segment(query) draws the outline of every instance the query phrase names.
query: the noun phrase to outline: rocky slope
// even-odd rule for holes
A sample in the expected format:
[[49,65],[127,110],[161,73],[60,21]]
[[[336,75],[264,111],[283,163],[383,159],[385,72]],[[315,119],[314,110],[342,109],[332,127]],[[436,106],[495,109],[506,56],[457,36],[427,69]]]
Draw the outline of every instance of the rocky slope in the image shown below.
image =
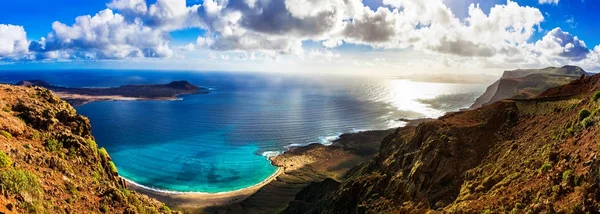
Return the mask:
[[0,213],[171,213],[168,207],[157,201],[126,189],[123,182],[118,176],[118,171],[104,148],[98,148],[90,131],[91,127],[88,119],[77,114],[73,108],[50,91],[40,87],[31,87],[0,85],[0,156]]
[[575,66],[564,66],[559,68],[555,67],[550,67],[542,69],[521,69],[510,71],[505,71],[502,77],[487,88],[483,95],[480,96],[470,108],[473,109],[496,102],[503,99],[512,98],[530,98],[534,97],[547,89],[565,84],[582,76],[587,74],[582,68]]
[[344,182],[329,181],[313,184],[301,191],[283,213],[510,213],[600,213],[600,161],[597,156],[600,151],[600,92],[600,75],[579,78],[566,85],[550,89],[531,99],[504,100],[473,110],[448,114],[435,121],[423,123],[416,127],[401,128],[384,139],[379,152],[371,161],[354,170]]

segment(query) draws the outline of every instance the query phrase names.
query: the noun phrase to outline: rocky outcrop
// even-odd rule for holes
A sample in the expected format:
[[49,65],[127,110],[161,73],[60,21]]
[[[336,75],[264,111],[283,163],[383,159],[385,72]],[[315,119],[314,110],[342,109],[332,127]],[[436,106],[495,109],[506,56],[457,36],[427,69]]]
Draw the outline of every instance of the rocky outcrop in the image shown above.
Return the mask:
[[503,99],[514,98],[523,99],[528,98],[532,98],[544,91],[548,89],[562,85],[579,78],[583,75],[588,75],[581,67],[567,65],[559,68],[555,67],[550,67],[542,69],[521,69],[509,71],[505,71],[502,77],[487,88],[485,92],[479,97],[471,107],[473,109],[496,102]]
[[[600,130],[600,92],[600,75],[581,78],[561,87],[553,88],[532,99],[503,100],[477,109],[449,114],[435,121],[423,123],[415,128],[411,127],[401,128],[383,140],[378,154],[369,162],[354,170],[335,190],[323,192],[327,188],[306,188],[297,198],[310,198],[309,202],[291,202],[285,213],[484,213],[595,213],[600,211],[599,161],[596,156],[600,151],[597,141]],[[323,196],[318,201],[310,196]]]
[[67,103],[45,88],[0,85],[0,150],[0,163],[10,163],[0,165],[0,213],[160,213],[172,213],[169,209],[161,203],[146,196],[127,190],[122,180],[118,175],[118,171],[105,149],[98,148],[91,133],[91,127],[88,119],[80,115]]

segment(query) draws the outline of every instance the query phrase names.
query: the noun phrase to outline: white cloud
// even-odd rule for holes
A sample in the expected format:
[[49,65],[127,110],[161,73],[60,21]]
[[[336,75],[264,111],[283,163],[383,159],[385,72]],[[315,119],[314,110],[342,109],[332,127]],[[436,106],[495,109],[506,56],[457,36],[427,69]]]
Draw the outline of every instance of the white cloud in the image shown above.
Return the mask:
[[535,47],[542,55],[559,58],[564,58],[576,61],[584,59],[590,51],[582,40],[579,40],[577,36],[574,36],[567,32],[562,31],[560,28],[556,28],[546,34],[543,38],[535,43]]
[[[169,33],[178,30],[196,28],[204,30],[203,35],[199,35],[195,43],[173,47],[180,51],[201,51],[206,49],[237,53],[225,55],[209,54],[208,59],[234,61],[261,58],[275,58],[282,54],[290,54],[303,59],[318,58],[337,59],[342,57],[334,48],[347,44],[367,45],[375,49],[408,50],[421,52],[444,60],[446,66],[456,66],[461,63],[483,66],[497,66],[530,64],[549,65],[574,62],[591,63],[588,59],[598,52],[589,50],[583,41],[559,29],[552,30],[539,41],[531,42],[532,35],[542,31],[540,25],[544,20],[543,13],[537,8],[521,5],[509,0],[504,4],[495,5],[487,13],[475,3],[468,6],[468,16],[463,19],[457,18],[442,0],[383,0],[384,7],[372,9],[364,5],[361,0],[247,0],[239,1],[217,0],[203,0],[202,4],[188,6],[185,0],[158,0],[152,5],[143,0],[113,0],[98,14],[77,17],[75,23],[70,26],[56,21],[52,27],[53,31],[46,37],[29,44],[23,33],[18,52],[15,44],[9,49],[6,40],[13,37],[0,37],[0,56],[10,54],[32,54],[39,58],[74,58],[115,59],[148,57],[167,58],[173,56]],[[305,51],[302,44],[308,41],[319,43],[326,49]],[[544,0],[539,2],[557,4],[558,0]],[[387,63],[394,59],[387,57]]]
[[60,22],[54,22],[52,26],[53,31],[46,38],[34,43],[32,51],[42,52],[60,51],[67,52],[70,58],[113,59],[118,59],[142,57],[153,57],[158,58],[171,57],[173,52],[168,45],[169,41],[168,36],[165,32],[145,26],[138,22],[130,23],[126,22],[125,17],[108,9],[106,9],[93,16],[80,16],[76,18],[76,22],[71,26],[66,25]]
[[555,5],[559,3],[559,0],[538,0],[538,3],[541,4],[555,4]]
[[27,39],[26,32],[22,26],[8,25],[4,24],[0,24],[0,58],[16,56],[28,53],[29,42]]

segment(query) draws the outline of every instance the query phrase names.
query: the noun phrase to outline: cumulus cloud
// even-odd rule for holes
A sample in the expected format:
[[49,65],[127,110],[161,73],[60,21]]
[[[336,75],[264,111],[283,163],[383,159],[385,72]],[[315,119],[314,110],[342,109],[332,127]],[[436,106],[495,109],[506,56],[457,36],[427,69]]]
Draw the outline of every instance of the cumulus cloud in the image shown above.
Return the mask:
[[76,18],[76,22],[71,26],[58,22],[54,22],[52,26],[53,31],[47,37],[32,43],[30,49],[34,51],[43,53],[59,51],[73,58],[108,59],[118,59],[142,57],[169,57],[173,55],[173,51],[168,46],[168,36],[165,32],[145,26],[138,22],[128,23],[123,16],[108,9],[106,9],[93,16],[80,16]]
[[[468,8],[468,16],[463,19],[457,18],[443,0],[383,0],[384,7],[372,9],[359,0],[204,0],[199,4],[187,5],[185,0],[158,0],[151,5],[145,0],[111,0],[105,9],[92,16],[88,15],[77,17],[74,24],[69,25],[56,21],[52,26],[52,31],[45,37],[30,43],[23,34],[15,37],[0,36],[0,57],[8,55],[31,54],[39,58],[70,58],[115,59],[146,57],[169,58],[179,51],[193,51],[197,49],[249,53],[242,57],[220,57],[216,54],[209,55],[207,59],[249,59],[256,55],[274,57],[280,54],[292,54],[304,59],[317,58],[335,59],[339,56],[330,51],[345,44],[353,44],[370,46],[376,49],[407,49],[479,65],[498,65],[503,63],[524,64],[548,64],[579,61],[585,62],[597,52],[588,49],[584,42],[572,35],[559,29],[550,30],[540,41],[530,42],[533,35],[542,31],[540,25],[544,20],[543,13],[537,8],[521,5],[510,0],[505,3],[493,6],[487,13],[477,4],[471,4]],[[200,28],[203,32],[194,43],[171,48],[169,32],[191,28]],[[326,49],[305,51],[303,45],[307,41],[319,43]],[[558,0],[540,0],[540,3],[558,3]],[[0,35],[6,32],[0,29]]]
[[560,28],[555,28],[546,34],[541,40],[536,42],[535,45],[536,50],[540,51],[544,55],[564,58],[571,59],[577,61],[586,58],[590,51],[587,47],[584,41],[580,40],[577,36],[574,36],[567,32],[562,31]]
[[0,58],[16,56],[24,54],[28,52],[29,41],[27,39],[26,32],[22,26],[8,25],[4,24],[0,24]]

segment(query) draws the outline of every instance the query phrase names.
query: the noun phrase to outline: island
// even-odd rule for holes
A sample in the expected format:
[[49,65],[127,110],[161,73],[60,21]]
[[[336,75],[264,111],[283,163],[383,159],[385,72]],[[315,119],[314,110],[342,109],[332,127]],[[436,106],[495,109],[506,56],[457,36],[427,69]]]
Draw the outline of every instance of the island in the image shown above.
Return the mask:
[[131,100],[174,100],[178,99],[178,96],[192,94],[206,94],[210,92],[207,88],[196,86],[186,81],[174,81],[167,84],[128,85],[118,87],[96,88],[76,88],[57,86],[42,80],[25,80],[17,83],[18,86],[37,86],[46,88],[52,91],[62,99],[74,106],[83,105],[91,102],[102,101]]

